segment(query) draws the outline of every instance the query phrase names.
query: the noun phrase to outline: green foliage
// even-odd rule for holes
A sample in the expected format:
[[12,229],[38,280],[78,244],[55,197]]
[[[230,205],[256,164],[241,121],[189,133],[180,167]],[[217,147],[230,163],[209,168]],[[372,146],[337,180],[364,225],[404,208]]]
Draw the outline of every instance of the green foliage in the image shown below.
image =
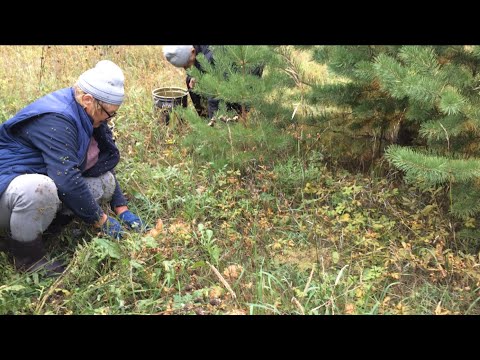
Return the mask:
[[[7,117],[43,91],[74,81],[80,71],[107,56],[125,69],[128,96],[115,120],[115,134],[123,159],[116,168],[121,187],[129,199],[129,207],[156,229],[148,233],[127,232],[120,242],[100,237],[89,225],[74,221],[59,235],[45,239],[51,255],[61,255],[70,265],[62,278],[46,279],[37,273],[29,274],[16,272],[6,254],[0,252],[0,314],[387,314],[480,314],[478,295],[479,269],[478,220],[472,215],[460,221],[446,216],[443,191],[424,183],[420,171],[414,184],[404,184],[351,173],[325,163],[336,152],[361,162],[366,160],[355,156],[361,148],[373,148],[380,137],[382,126],[390,131],[400,120],[422,125],[422,144],[438,148],[421,153],[438,158],[462,148],[453,137],[470,141],[470,154],[475,154],[474,135],[462,130],[478,128],[480,115],[473,89],[454,92],[467,102],[455,108],[455,95],[444,104],[457,113],[441,113],[441,124],[437,121],[441,94],[434,108],[405,99],[399,108],[397,100],[379,88],[374,59],[381,53],[403,63],[397,46],[369,46],[367,50],[351,47],[357,61],[352,70],[347,57],[335,65],[351,78],[326,74],[327,66],[310,62],[309,49],[271,48],[288,65],[275,75],[282,80],[251,110],[247,123],[218,123],[212,130],[191,109],[175,109],[172,123],[166,127],[152,110],[151,88],[174,84],[184,87],[184,72],[167,65],[158,46],[104,46],[100,47],[52,47],[40,63],[41,47],[3,47],[0,65],[2,90],[5,94],[0,110]],[[469,157],[451,155],[453,173],[445,167],[435,174],[434,163],[425,160],[432,178],[462,176],[469,181],[448,183],[453,197],[463,196],[469,208],[476,210],[476,179],[473,170],[461,162]],[[465,61],[460,71],[448,70],[448,81],[478,86],[480,78],[472,69],[480,56],[474,46],[466,53],[462,47],[432,47],[440,56]],[[316,91],[311,97],[323,100],[315,106],[304,103],[312,84],[330,85],[331,97]],[[413,168],[420,167],[423,160],[408,154]],[[377,121],[384,113],[392,115],[384,120],[389,127]],[[341,103],[325,105],[335,94]],[[419,64],[430,64],[427,50]],[[331,54],[335,47],[318,47]],[[336,137],[329,136],[328,127],[334,128]],[[266,64],[266,75],[275,72]],[[345,138],[344,130],[357,137]],[[42,81],[37,80],[43,65]],[[339,51],[343,58],[349,51]],[[18,66],[23,71],[10,71]]]
[[13,283],[14,284],[5,284],[0,287],[0,314],[21,314],[29,311],[30,299],[35,293],[29,285],[29,284],[22,285]]
[[276,185],[278,186],[279,192],[286,194],[295,198],[300,197],[296,200],[301,200],[303,196],[303,192],[307,183],[312,183],[320,180],[324,169],[324,165],[318,161],[324,160],[322,154],[316,153],[312,153],[309,160],[306,164],[297,158],[289,158],[286,162],[275,165],[273,171],[277,179],[278,179]]
[[198,230],[200,234],[199,239],[200,244],[202,245],[209,256],[209,260],[213,262],[216,266],[218,264],[220,253],[220,248],[215,244],[215,240],[213,236],[213,231],[210,229],[205,229],[204,224],[198,224]]
[[[426,139],[430,149],[435,154],[427,154],[417,150],[399,148],[392,146],[387,153],[387,157],[393,164],[407,173],[407,178],[421,178],[430,184],[441,185],[445,183],[455,183],[457,187],[478,177],[478,160],[471,158],[472,153],[466,150],[475,137],[471,137],[476,131],[466,124],[476,120],[476,114],[480,108],[478,106],[478,94],[471,91],[474,73],[470,67],[480,65],[479,61],[469,58],[469,50],[465,47],[429,47],[407,46],[401,48],[398,58],[404,62],[401,66],[406,72],[400,83],[392,85],[386,89],[394,96],[398,94],[405,95],[417,109],[421,108],[423,112],[410,112],[408,116],[421,123],[419,134]],[[460,193],[452,191],[452,214],[461,217],[467,217],[479,211]],[[393,73],[386,68],[387,75]],[[378,67],[384,67],[381,62]]]
[[[210,64],[202,54],[198,54],[197,59],[205,72],[201,72],[193,66],[188,72],[198,80],[194,90],[200,94],[217,98],[230,103],[239,103],[257,108],[266,102],[266,98],[276,87],[281,86],[282,81],[278,81],[285,78],[278,70],[282,63],[280,58],[269,46],[211,46],[214,54],[214,64]],[[266,67],[261,78],[253,74],[261,67]]]
[[452,196],[455,200],[452,204],[450,210],[452,214],[458,217],[463,219],[467,219],[474,216],[480,212],[480,203],[478,200],[480,197],[480,188],[478,185],[478,181],[473,180],[478,178],[478,169],[477,171],[477,175],[470,178],[472,179],[463,179],[460,181],[453,183],[451,187]]
[[406,75],[406,70],[401,66],[400,62],[390,56],[384,54],[380,54],[375,60],[374,65],[375,73],[378,78],[381,85],[383,89],[390,92],[391,96],[397,99],[401,99],[406,96],[403,87],[397,85],[401,84],[404,79]]
[[395,146],[391,146],[385,153],[386,158],[399,168],[406,172],[408,180],[425,182],[430,185],[436,185],[445,183],[449,181],[463,183],[474,180],[480,176],[480,160],[452,159],[447,159],[443,157],[430,154],[422,154],[409,148]]
[[[187,120],[192,128],[192,132],[185,138],[183,145],[189,148],[199,160],[208,162],[218,169],[228,165],[234,168],[244,169],[250,165],[264,162],[286,154],[293,149],[293,142],[289,135],[281,132],[282,124],[286,111],[278,106],[282,92],[277,92],[283,85],[288,84],[288,77],[279,69],[284,63],[274,47],[264,46],[212,46],[215,61],[214,65],[210,64],[201,53],[197,58],[205,72],[200,71],[194,67],[188,70],[190,74],[197,79],[195,91],[200,94],[217,98],[222,100],[217,117],[224,115],[232,116],[240,115],[239,123],[223,123],[219,120],[214,128],[205,127],[205,121],[191,112],[178,110],[181,117]],[[238,114],[227,111],[226,103],[241,103],[242,111]],[[263,68],[263,75],[260,77],[253,75],[259,68]],[[271,120],[279,117],[277,124]]]
[[97,258],[101,261],[105,259],[105,258],[109,258],[120,259],[121,255],[120,249],[118,245],[110,240],[105,239],[101,238],[93,238],[94,249],[94,253]]
[[[337,114],[332,113],[331,119],[338,118],[338,112],[343,112],[343,122],[333,122],[337,132],[345,132],[345,136],[354,136],[346,130],[361,132],[372,138],[380,137],[377,149],[372,154],[380,154],[388,148],[386,156],[390,163],[404,171],[408,180],[420,180],[427,184],[439,186],[470,182],[478,177],[478,159],[479,151],[477,144],[479,124],[480,99],[478,91],[480,60],[478,56],[478,47],[463,46],[334,46],[316,48],[315,57],[317,61],[327,64],[330,70],[344,79],[334,84],[324,84],[313,87],[309,98],[313,103],[337,107]],[[465,218],[476,212],[477,207],[470,204],[464,196],[457,196],[451,191],[452,214]],[[418,146],[404,149],[394,144]],[[363,157],[368,149],[357,155]]]
[[278,156],[282,157],[291,152],[294,148],[294,143],[292,138],[287,134],[282,133],[273,125],[266,122],[256,121],[245,127],[240,124],[227,124],[219,123],[213,128],[205,126],[205,121],[194,115],[189,120],[192,127],[192,132],[184,138],[183,145],[190,148],[195,158],[201,161],[209,162],[215,169],[222,169],[225,165],[242,170],[249,166],[266,162],[274,161]]

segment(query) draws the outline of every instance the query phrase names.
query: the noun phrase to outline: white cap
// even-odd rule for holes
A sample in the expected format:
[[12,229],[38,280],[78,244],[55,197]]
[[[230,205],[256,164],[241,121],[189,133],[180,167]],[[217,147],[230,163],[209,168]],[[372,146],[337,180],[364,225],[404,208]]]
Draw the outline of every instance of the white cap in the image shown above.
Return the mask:
[[177,67],[184,67],[189,64],[190,58],[192,53],[193,45],[173,45],[169,46],[163,46],[163,53],[166,59],[173,65]]
[[121,69],[116,64],[109,60],[103,60],[98,62],[95,67],[84,72],[79,78],[77,84],[84,92],[91,95],[96,99],[109,104],[119,105],[123,102],[124,96],[124,75]]

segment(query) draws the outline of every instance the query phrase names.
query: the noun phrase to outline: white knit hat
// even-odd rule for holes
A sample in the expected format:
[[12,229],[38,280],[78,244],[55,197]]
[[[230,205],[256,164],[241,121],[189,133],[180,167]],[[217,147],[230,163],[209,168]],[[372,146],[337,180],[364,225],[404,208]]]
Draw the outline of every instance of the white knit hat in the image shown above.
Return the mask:
[[91,95],[96,99],[109,104],[119,105],[123,102],[124,96],[124,75],[121,69],[114,63],[108,60],[103,60],[98,62],[95,67],[84,72],[79,78],[77,84],[84,92]]
[[163,46],[163,53],[166,59],[173,65],[177,67],[184,67],[189,63],[190,59],[192,53],[193,45],[175,45],[171,46]]

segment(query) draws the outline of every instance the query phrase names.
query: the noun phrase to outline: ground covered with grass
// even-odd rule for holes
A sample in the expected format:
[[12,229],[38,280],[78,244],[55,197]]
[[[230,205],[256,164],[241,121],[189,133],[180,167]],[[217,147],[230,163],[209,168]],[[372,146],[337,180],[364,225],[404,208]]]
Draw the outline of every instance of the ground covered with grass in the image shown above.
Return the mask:
[[[60,278],[46,279],[39,274],[15,273],[6,253],[0,253],[0,314],[366,314],[480,314],[480,245],[474,240],[457,237],[458,224],[448,215],[443,190],[418,188],[404,183],[399,174],[389,173],[381,177],[346,171],[328,161],[323,149],[315,148],[313,138],[306,152],[249,163],[239,169],[203,161],[184,140],[192,130],[189,123],[173,122],[168,128],[159,121],[152,108],[151,89],[163,85],[182,85],[184,73],[168,66],[160,56],[161,47],[2,47],[0,86],[7,96],[0,98],[1,122],[42,93],[69,85],[84,70],[103,57],[112,59],[125,69],[128,87],[128,97],[113,125],[122,156],[117,172],[122,188],[129,198],[131,208],[153,227],[148,233],[128,233],[119,241],[107,238],[77,220],[58,234],[45,236],[49,253],[69,263],[67,270]],[[224,127],[241,124],[220,124],[212,130],[212,136]],[[23,72],[10,72],[12,64],[23,67]],[[33,85],[23,77],[40,79]],[[477,227],[472,218],[465,226]],[[82,59],[82,69],[72,59]],[[30,84],[20,89],[18,83]]]
[[243,175],[237,171],[217,171],[205,166],[193,174],[192,165],[175,149],[168,157],[171,166],[138,165],[137,171],[144,175],[130,189],[138,212],[157,228],[146,234],[129,234],[119,241],[100,237],[79,223],[73,223],[59,235],[48,240],[51,251],[71,262],[67,272],[61,279],[43,279],[36,274],[30,276],[14,273],[4,254],[1,263],[0,311],[6,313],[102,314],[465,314],[478,314],[479,284],[480,279],[478,249],[468,243],[453,239],[452,224],[442,213],[440,204],[434,206],[438,193],[421,192],[413,187],[399,186],[342,171],[333,172],[317,160],[305,166],[292,160],[269,169],[261,168]]

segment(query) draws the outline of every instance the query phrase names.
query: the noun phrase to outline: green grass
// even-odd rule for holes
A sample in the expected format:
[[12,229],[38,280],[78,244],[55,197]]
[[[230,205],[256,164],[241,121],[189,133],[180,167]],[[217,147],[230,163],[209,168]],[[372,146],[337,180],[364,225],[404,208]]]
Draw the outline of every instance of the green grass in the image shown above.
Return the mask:
[[[69,263],[67,272],[59,279],[44,279],[38,274],[21,274],[15,272],[5,253],[0,253],[0,314],[412,314],[480,314],[479,290],[480,274],[478,247],[456,238],[454,222],[448,217],[438,192],[426,191],[396,183],[392,180],[356,175],[326,164],[324,150],[305,133],[295,138],[295,131],[286,127],[282,136],[291,137],[294,148],[278,148],[274,156],[265,149],[265,159],[239,167],[231,167],[233,161],[220,165],[199,155],[195,127],[205,125],[175,122],[166,128],[152,112],[152,89],[163,86],[183,86],[184,72],[163,61],[160,46],[1,46],[0,51],[0,121],[6,120],[29,102],[46,93],[70,85],[85,70],[104,57],[115,61],[125,72],[127,97],[115,121],[115,133],[122,158],[117,170],[119,180],[130,201],[130,208],[153,225],[162,218],[164,227],[152,235],[129,233],[121,242],[102,237],[88,226],[77,221],[46,243],[50,252]],[[311,67],[306,64],[307,76],[325,81],[325,69]],[[241,138],[246,147],[264,142],[261,137]],[[218,127],[208,130],[213,138],[227,129]],[[215,144],[217,150],[229,151],[228,138],[226,144]],[[308,63],[308,55],[299,57]]]

